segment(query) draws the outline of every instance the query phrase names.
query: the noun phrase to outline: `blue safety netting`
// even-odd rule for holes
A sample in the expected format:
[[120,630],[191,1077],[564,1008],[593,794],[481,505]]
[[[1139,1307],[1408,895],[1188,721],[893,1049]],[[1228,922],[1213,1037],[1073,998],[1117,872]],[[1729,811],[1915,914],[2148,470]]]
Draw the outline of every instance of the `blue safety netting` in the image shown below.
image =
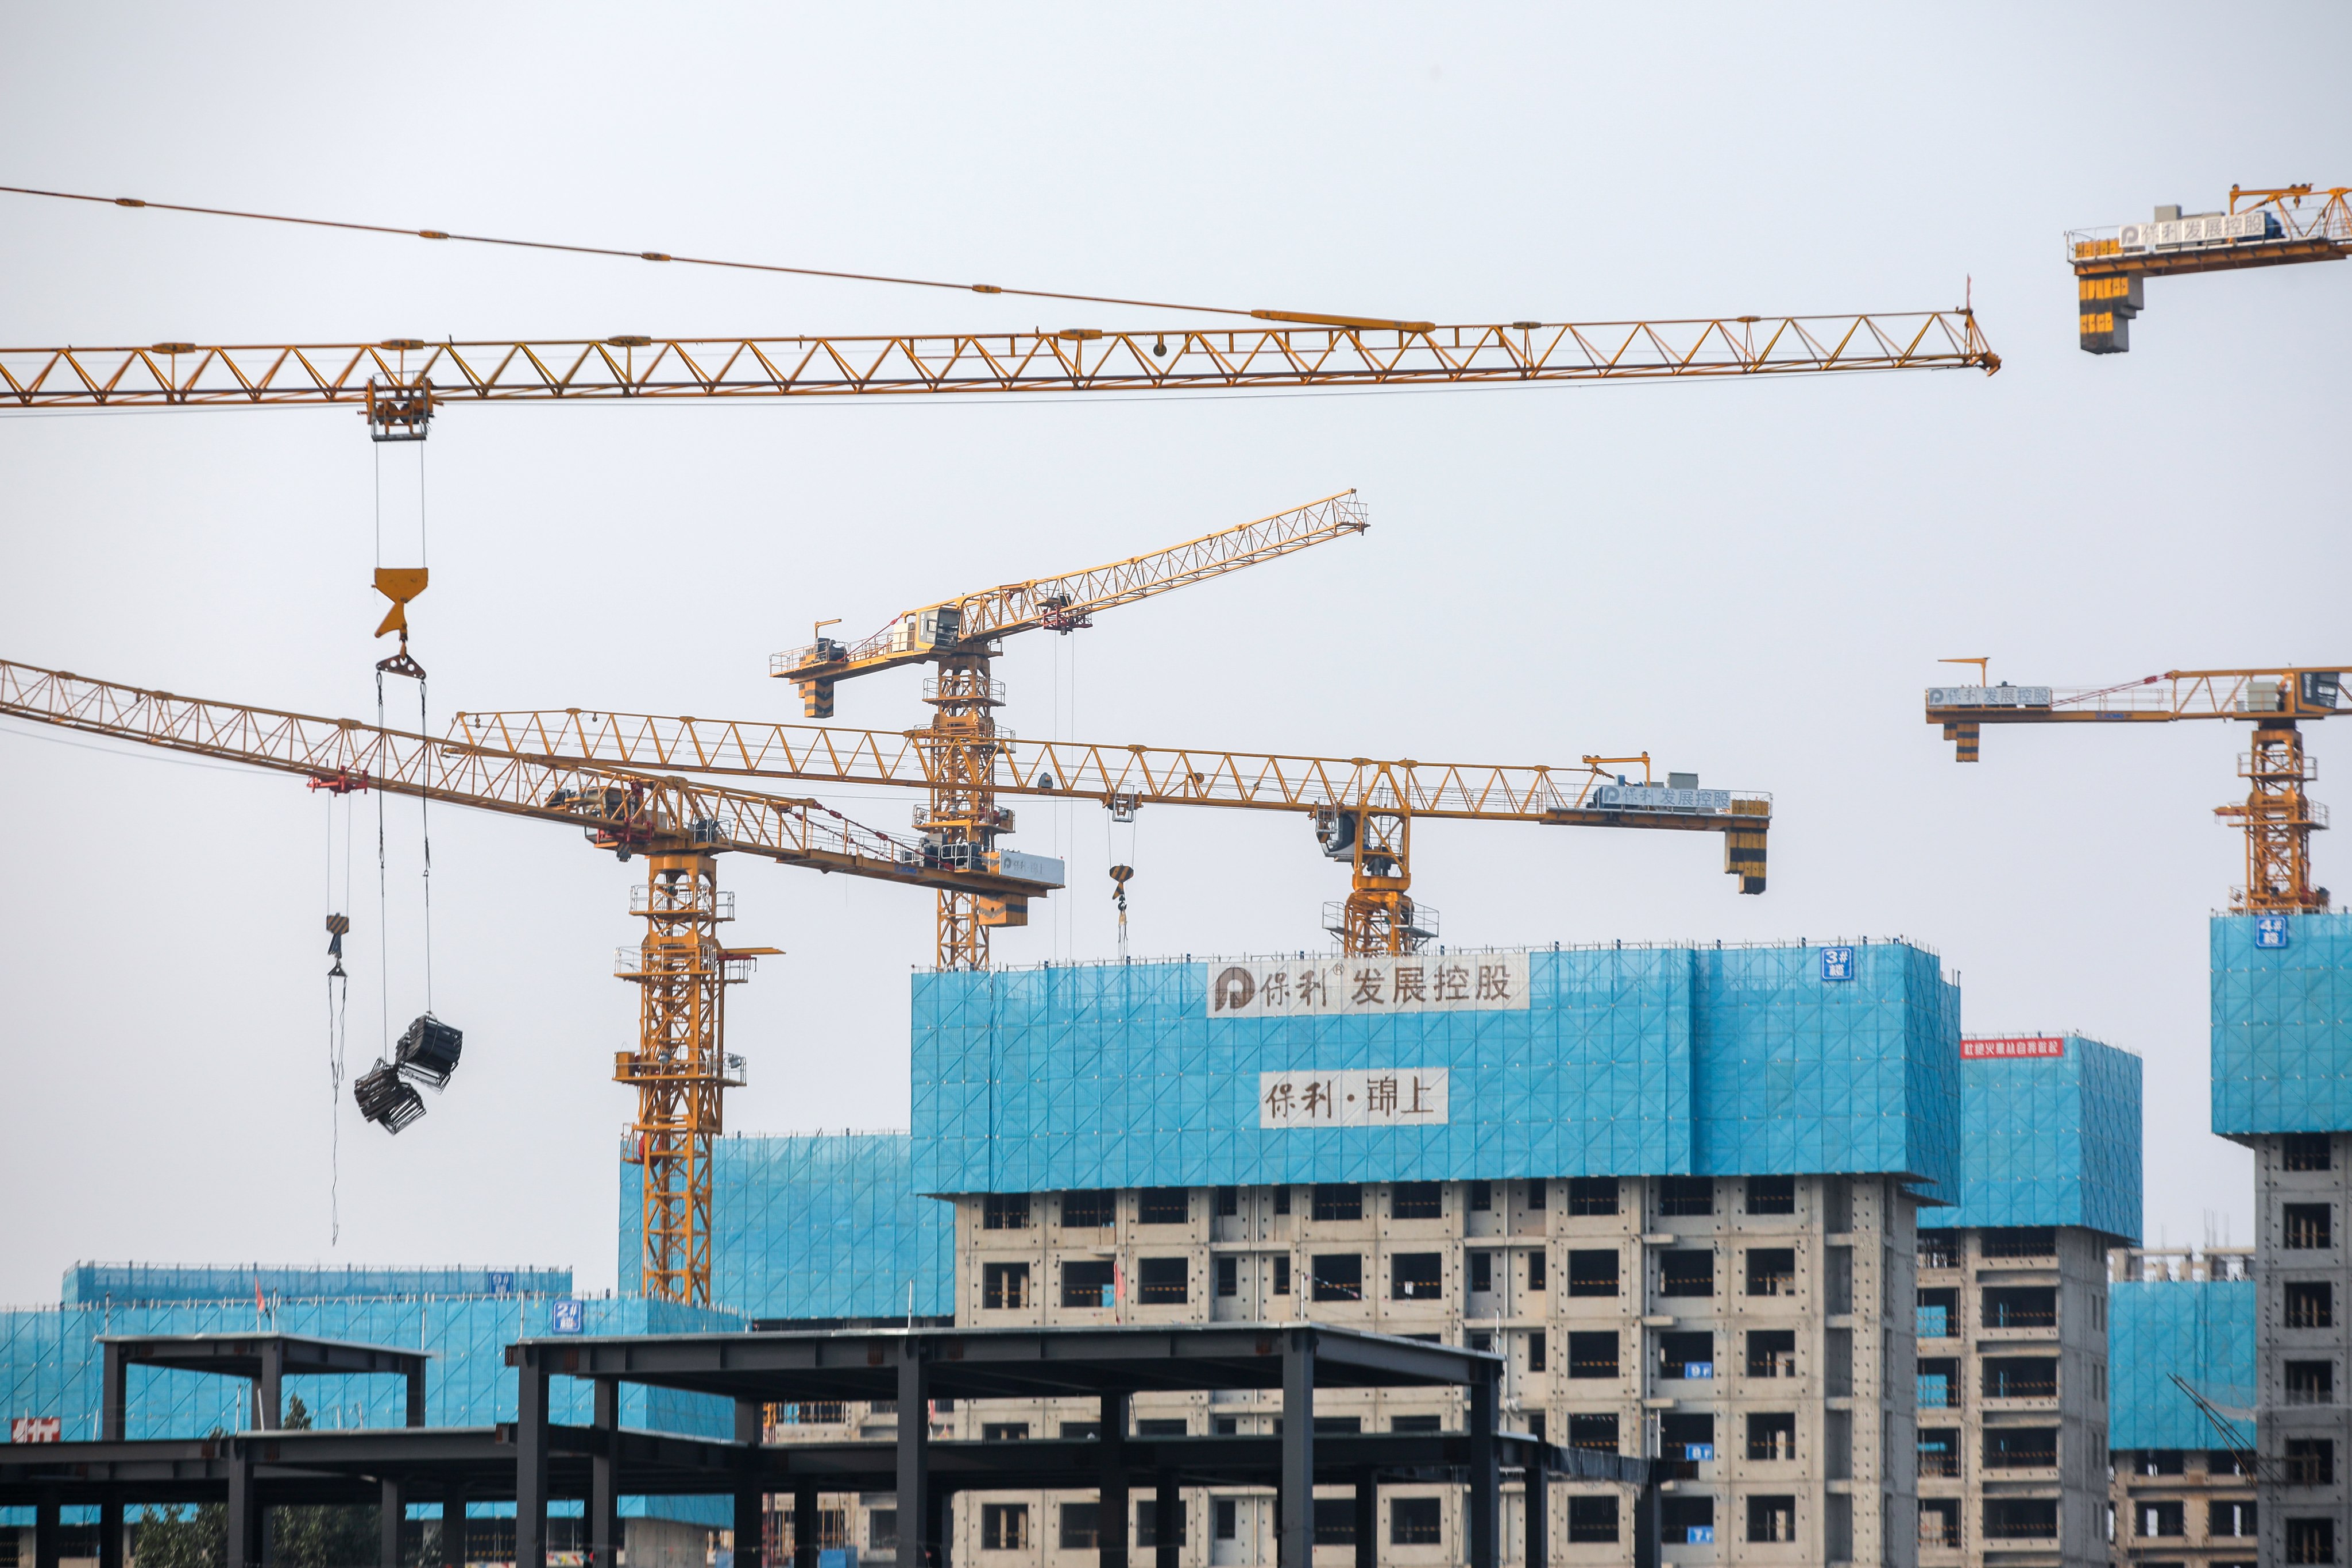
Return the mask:
[[[747,1318],[862,1318],[946,1314],[953,1310],[953,1214],[949,1203],[920,1195],[914,1184],[912,1142],[906,1132],[726,1137],[713,1142],[712,1165],[712,1300]],[[642,1167],[623,1163],[618,1232],[620,1278],[626,1282],[640,1277]]]
[[1952,1207],[1921,1209],[1921,1227],[2083,1226],[2126,1242],[2139,1239],[2142,1215],[2141,1062],[2135,1055],[2076,1036],[2061,1037],[2063,1056],[1967,1059],[1961,1063],[1961,1141],[1959,1201]]
[[[1661,1173],[1901,1173],[1939,1190],[1956,1179],[1958,995],[1931,952],[1900,942],[1855,945],[1848,978],[1826,978],[1820,948],[1614,948],[1529,952],[1528,1006],[1503,1010],[1211,1018],[1208,963],[1183,962],[919,973],[913,978],[914,1184],[925,1192],[1026,1191],[1095,1187]],[[1261,1129],[1258,1104],[1261,1072],[1445,1068],[1452,1110],[1444,1126]]]
[[2221,1135],[2352,1130],[2352,913],[2285,916],[2218,916],[2210,922],[2212,1130]]
[[[2109,1286],[2109,1447],[2116,1450],[2216,1448],[2254,1441],[2251,1410],[2255,1402],[2257,1287],[2252,1280],[2120,1282]],[[2219,1428],[2173,1379],[2176,1373],[2222,1416]]]

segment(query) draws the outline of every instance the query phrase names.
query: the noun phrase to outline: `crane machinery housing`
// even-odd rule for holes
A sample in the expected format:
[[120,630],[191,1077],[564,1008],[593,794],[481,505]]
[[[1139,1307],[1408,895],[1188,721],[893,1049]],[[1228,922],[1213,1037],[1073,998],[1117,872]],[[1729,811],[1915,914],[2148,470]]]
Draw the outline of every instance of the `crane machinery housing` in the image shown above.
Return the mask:
[[193,699],[0,660],[0,712],[88,733],[289,773],[338,792],[373,789],[580,828],[593,847],[646,862],[646,880],[631,889],[630,912],[646,922],[642,942],[617,953],[614,973],[640,988],[637,1047],[615,1055],[614,1079],[638,1091],[631,1159],[644,1167],[642,1289],[647,1295],[709,1304],[711,1142],[723,1129],[723,1089],[742,1084],[743,1058],[724,1049],[724,987],[747,980],[757,958],[778,949],[722,945],[718,929],[733,919],[733,894],[719,887],[718,856],[735,852],[829,872],[999,898],[1041,897],[1061,884],[1058,862],[1025,857],[1017,876],[991,868],[929,864],[919,847],[856,823],[819,803],[592,763],[564,763],[341,720]]
[[1979,666],[1979,685],[1927,688],[1925,718],[1955,744],[1958,763],[1978,762],[1981,726],[1988,724],[2144,723],[2213,719],[2253,724],[2250,749],[2240,757],[2240,773],[2250,784],[2244,801],[2214,808],[2218,818],[2242,826],[2245,836],[2246,881],[2231,893],[2231,909],[2256,915],[2324,912],[2330,907],[2329,890],[2312,882],[2309,835],[2328,826],[2326,806],[2309,800],[2303,786],[2315,776],[2305,753],[2299,724],[2352,712],[2343,702],[2345,666],[2170,671],[2116,685],[2085,689],[1983,684],[1984,659],[1947,660]]
[[2130,321],[2143,310],[2147,278],[2342,259],[2352,253],[2352,187],[2318,188],[2305,184],[2274,188],[2231,188],[2226,211],[2185,215],[2178,205],[2157,206],[2150,221],[2066,233],[2067,256],[2078,280],[2079,347],[2095,355],[2128,352]]

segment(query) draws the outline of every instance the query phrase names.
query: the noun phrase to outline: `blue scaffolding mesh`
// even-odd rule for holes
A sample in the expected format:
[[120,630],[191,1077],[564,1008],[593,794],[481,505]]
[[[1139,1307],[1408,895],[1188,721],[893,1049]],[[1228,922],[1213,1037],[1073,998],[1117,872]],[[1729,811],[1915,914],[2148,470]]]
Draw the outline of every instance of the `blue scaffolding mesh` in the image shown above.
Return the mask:
[[1961,1109],[1960,1198],[1956,1206],[1921,1210],[1921,1227],[2078,1226],[2128,1242],[2139,1239],[2142,1215],[2141,1099],[2142,1065],[2137,1057],[2095,1041],[2068,1035],[2057,1058],[1973,1058],[1960,1063]]
[[[953,1310],[953,1216],[950,1204],[919,1194],[913,1180],[912,1138],[904,1132],[727,1137],[715,1142],[712,1166],[712,1300],[747,1318],[845,1318],[946,1314]],[[640,1277],[642,1167],[622,1163],[618,1243],[620,1277],[625,1282]]]
[[[1939,1190],[1956,1179],[1958,995],[1932,954],[1902,942],[1856,946],[1851,980],[1824,980],[1820,949],[1794,946],[1738,949],[1634,948],[1529,952],[1529,1006],[1518,1009],[1211,1019],[1206,1004],[1210,964],[1189,962],[918,973],[913,979],[913,1104],[916,1188],[939,1194],[1121,1186],[1664,1173],[1902,1173]],[[1450,1120],[1443,1126],[1260,1129],[1259,1073],[1443,1067],[1450,1072]]]
[[250,1300],[256,1291],[273,1298],[333,1298],[338,1300],[510,1294],[569,1297],[573,1287],[571,1269],[497,1266],[446,1268],[289,1267],[259,1265],[183,1266],[140,1264],[76,1263],[64,1271],[61,1302],[67,1306],[96,1304],[110,1300],[142,1302]]
[[2252,1446],[2254,1424],[2242,1415],[2255,1404],[2256,1286],[2252,1280],[2200,1282],[2118,1282],[2109,1287],[2110,1428],[2108,1445],[2112,1449],[2211,1448],[2229,1446],[2220,1430],[2171,1379],[2176,1373],[2220,1411],[2238,1441]]
[[[2212,1130],[2221,1135],[2352,1130],[2352,912],[2278,917],[2223,916],[2210,921]],[[2266,931],[2284,936],[2284,946],[2259,946]]]
[[[344,1270],[249,1268],[133,1270],[84,1265],[67,1272],[69,1291],[79,1279],[157,1277],[161,1299],[67,1302],[56,1308],[0,1310],[0,1408],[12,1416],[56,1416],[65,1441],[99,1436],[104,1335],[278,1331],[433,1352],[427,1376],[427,1425],[477,1427],[516,1419],[516,1385],[503,1350],[517,1339],[551,1334],[557,1294],[400,1294],[400,1281],[479,1283],[486,1270],[362,1270],[364,1295],[275,1296],[268,1283],[332,1284]],[[127,1376],[126,1432],[131,1438],[195,1436],[248,1426],[247,1384],[237,1379],[137,1366]],[[405,1420],[405,1385],[398,1377],[302,1377],[289,1379],[286,1392],[300,1397],[318,1427],[398,1426]],[[589,1334],[676,1333],[739,1329],[740,1318],[671,1302],[620,1296],[583,1301],[583,1331]],[[622,1417],[626,1426],[718,1437],[733,1436],[732,1405],[713,1397],[625,1387]],[[693,1499],[631,1500],[627,1512],[725,1525],[725,1504]],[[590,1384],[560,1376],[551,1384],[551,1412],[558,1422],[586,1423],[593,1415]],[[243,1294],[204,1301],[173,1294],[208,1273]],[[518,1270],[515,1281],[570,1281],[568,1270]],[[266,1310],[257,1310],[251,1287],[257,1273],[263,1283]]]

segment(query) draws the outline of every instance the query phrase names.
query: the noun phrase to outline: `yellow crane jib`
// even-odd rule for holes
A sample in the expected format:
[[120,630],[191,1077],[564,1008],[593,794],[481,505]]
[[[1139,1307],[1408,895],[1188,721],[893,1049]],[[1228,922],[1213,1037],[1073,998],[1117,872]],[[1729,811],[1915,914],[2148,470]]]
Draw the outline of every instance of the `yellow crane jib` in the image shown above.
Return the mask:
[[457,714],[452,738],[524,753],[686,773],[929,789],[939,781],[985,777],[990,794],[1094,801],[1125,821],[1145,804],[1290,811],[1309,816],[1324,853],[1351,868],[1351,903],[1327,906],[1326,921],[1347,941],[1412,942],[1435,932],[1435,912],[1410,898],[1410,830],[1412,818],[1508,822],[1725,835],[1726,869],[1749,895],[1765,891],[1766,848],[1773,808],[1768,794],[1701,788],[1695,773],[1670,773],[1665,783],[1621,781],[1593,761],[1578,767],[1441,763],[1024,739],[1000,734],[960,740],[924,730],[883,732],[813,725],[558,710]]
[[819,622],[812,644],[776,654],[771,659],[771,676],[793,681],[801,693],[805,718],[832,718],[835,682],[852,677],[934,660],[1034,628],[1066,633],[1092,626],[1092,615],[1369,530],[1366,510],[1351,489],[1170,547],[1072,573],[1007,584],[901,612],[878,631],[853,645],[821,634],[839,618]]
[[1991,374],[2000,365],[1971,309],[1577,322],[1406,323],[1390,338],[1389,324],[1290,324],[1285,312],[1265,326],[696,338],[627,336],[362,342],[0,347],[0,403],[26,406],[351,406],[371,416],[371,430],[422,433],[424,416],[464,405],[497,402],[1108,394],[1167,391],[1232,394],[1274,389],[1704,379],[1889,370],[1973,369]]
[[1978,762],[1981,727],[1986,724],[2122,723],[2229,721],[2251,723],[2254,731],[2238,769],[2250,786],[2244,801],[2215,808],[2218,817],[2243,827],[2246,839],[2246,882],[2231,891],[2231,908],[2248,912],[2304,912],[2327,910],[2331,895],[2311,880],[2309,835],[2328,826],[2326,808],[2309,800],[2303,786],[2316,776],[2305,759],[2299,727],[2304,722],[2352,713],[2343,700],[2349,661],[2342,665],[2170,671],[2093,689],[1983,683],[1983,660],[1945,660],[1979,665],[1979,685],[1927,688],[1925,717],[1955,743],[1958,762]]

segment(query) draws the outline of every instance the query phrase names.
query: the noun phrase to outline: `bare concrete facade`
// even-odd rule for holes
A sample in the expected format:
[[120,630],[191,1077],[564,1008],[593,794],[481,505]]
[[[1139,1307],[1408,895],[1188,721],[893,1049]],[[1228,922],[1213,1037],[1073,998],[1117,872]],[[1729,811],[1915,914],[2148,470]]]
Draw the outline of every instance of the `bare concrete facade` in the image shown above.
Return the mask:
[[2352,1163],[2352,1134],[2292,1133],[2240,1137],[2256,1158],[2257,1441],[2261,1461],[2258,1502],[2262,1563],[2300,1565],[2341,1563],[2352,1533],[2346,1464],[2352,1443],[2352,1405],[2347,1405],[2347,1312],[2352,1312],[2352,1268],[2347,1267],[2347,1166]]
[[1919,1232],[1917,1303],[1920,1568],[2076,1568],[2107,1562],[2107,1238],[2077,1226],[1929,1229]]
[[[974,1326],[1309,1321],[1494,1349],[1507,1359],[1504,1424],[1564,1443],[1683,1459],[1687,1469],[1667,1489],[1665,1563],[1847,1563],[1914,1568],[1913,1198],[1888,1177],[1658,1178],[1238,1187],[967,1196],[957,1200],[957,1322]],[[964,1500],[958,1508],[956,1561],[988,1568],[1074,1568],[1092,1563],[1091,1489]],[[1272,1496],[1236,1489],[1186,1492],[1181,1561],[1205,1568],[1275,1562]],[[1384,1486],[1376,1543],[1381,1562],[1433,1567],[1463,1560],[1458,1495],[1453,1487]],[[1554,1560],[1566,1564],[1622,1563],[1631,1552],[1632,1500],[1607,1487],[1561,1485],[1548,1500]],[[1336,1392],[1318,1401],[1318,1421],[1364,1431],[1458,1423],[1450,1394]],[[1203,1433],[1273,1431],[1276,1404],[1258,1396],[1137,1396],[1134,1419]],[[1005,1438],[1085,1427],[1093,1408],[992,1401],[946,1412],[960,1436]],[[1335,1495],[1328,1522],[1318,1503],[1318,1561],[1352,1563],[1351,1505]],[[1503,1538],[1517,1553],[1523,1497],[1507,1496]],[[1137,1520],[1137,1542],[1156,1539],[1157,1520]]]

